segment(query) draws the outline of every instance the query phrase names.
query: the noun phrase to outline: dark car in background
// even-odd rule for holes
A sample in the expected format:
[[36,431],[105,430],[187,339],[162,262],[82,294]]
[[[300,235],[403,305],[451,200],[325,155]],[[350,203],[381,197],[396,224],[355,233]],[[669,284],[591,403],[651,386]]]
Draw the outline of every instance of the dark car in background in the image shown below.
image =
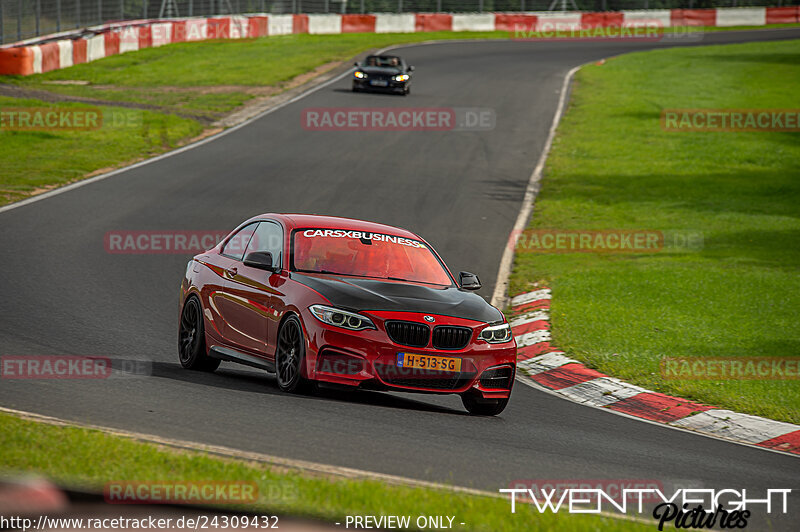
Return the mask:
[[361,63],[355,63],[356,69],[353,75],[353,84],[352,88],[353,92],[364,91],[383,91],[393,92],[405,95],[409,94],[412,74],[414,67],[409,65],[400,57],[388,55],[370,55]]

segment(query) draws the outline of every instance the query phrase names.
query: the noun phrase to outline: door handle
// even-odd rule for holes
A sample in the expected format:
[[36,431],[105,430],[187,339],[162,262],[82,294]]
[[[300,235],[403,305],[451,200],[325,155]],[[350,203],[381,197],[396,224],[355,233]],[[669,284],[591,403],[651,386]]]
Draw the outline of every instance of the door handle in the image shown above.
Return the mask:
[[225,271],[230,277],[234,277],[238,273],[238,269],[235,267],[231,267],[233,268],[226,269]]

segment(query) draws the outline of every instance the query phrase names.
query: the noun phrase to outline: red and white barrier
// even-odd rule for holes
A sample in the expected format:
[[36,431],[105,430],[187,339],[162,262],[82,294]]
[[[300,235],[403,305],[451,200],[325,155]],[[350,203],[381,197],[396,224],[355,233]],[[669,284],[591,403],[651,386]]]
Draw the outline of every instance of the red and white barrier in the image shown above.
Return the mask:
[[293,15],[270,15],[268,18],[268,35],[285,35],[293,33]]
[[587,28],[647,25],[660,27],[681,26],[755,26],[780,23],[800,23],[800,7],[651,10],[592,13],[579,12],[465,13],[344,14],[278,15],[261,14],[203,18],[199,17],[166,20],[139,20],[100,25],[76,34],[66,33],[0,47],[0,74],[26,75],[46,72],[126,52],[178,42],[218,39],[235,39],[304,33],[317,34],[365,33],[403,33],[445,31],[525,31],[529,32],[576,31]]
[[342,33],[342,19],[341,15],[333,14],[319,14],[317,15],[308,15],[309,24],[308,29],[309,34],[337,34]]
[[526,379],[578,403],[606,409],[642,419],[694,431],[708,435],[800,455],[800,426],[722,409],[645,389],[598,372],[569,357],[551,343],[549,316],[551,293],[548,288],[543,289],[516,296],[511,301],[511,310],[515,315],[510,322],[518,349],[518,378]]
[[416,19],[415,14],[376,14],[376,33],[411,33],[415,32],[416,24]]
[[452,14],[452,27],[451,31],[495,31],[495,14],[491,13],[484,14]]

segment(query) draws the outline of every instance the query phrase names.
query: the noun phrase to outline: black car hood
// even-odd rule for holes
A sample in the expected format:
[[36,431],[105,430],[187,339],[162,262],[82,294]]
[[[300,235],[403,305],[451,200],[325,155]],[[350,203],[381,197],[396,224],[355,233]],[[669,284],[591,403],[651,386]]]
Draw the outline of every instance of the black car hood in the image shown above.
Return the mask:
[[337,307],[357,311],[369,310],[418,312],[456,317],[490,323],[502,320],[502,313],[476,294],[453,287],[431,287],[423,285],[342,276],[307,274],[292,271],[291,278],[317,291]]
[[368,74],[374,74],[395,75],[403,73],[402,69],[398,67],[387,67],[367,66],[363,66],[358,69]]

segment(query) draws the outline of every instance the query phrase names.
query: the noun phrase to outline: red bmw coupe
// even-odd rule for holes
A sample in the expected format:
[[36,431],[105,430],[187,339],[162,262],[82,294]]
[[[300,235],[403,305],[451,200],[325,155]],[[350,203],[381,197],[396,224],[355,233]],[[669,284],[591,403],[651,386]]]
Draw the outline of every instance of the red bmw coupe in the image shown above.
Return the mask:
[[264,214],[247,220],[212,249],[194,257],[187,266],[180,293],[179,358],[184,368],[213,371],[223,359],[276,373],[279,388],[288,392],[298,392],[320,382],[356,388],[431,393],[457,393],[471,415],[497,415],[507,406],[516,371],[516,347],[509,324],[502,313],[473,292],[481,287],[476,275],[461,271],[457,281],[430,244],[409,231],[381,224],[335,217],[287,214]]

